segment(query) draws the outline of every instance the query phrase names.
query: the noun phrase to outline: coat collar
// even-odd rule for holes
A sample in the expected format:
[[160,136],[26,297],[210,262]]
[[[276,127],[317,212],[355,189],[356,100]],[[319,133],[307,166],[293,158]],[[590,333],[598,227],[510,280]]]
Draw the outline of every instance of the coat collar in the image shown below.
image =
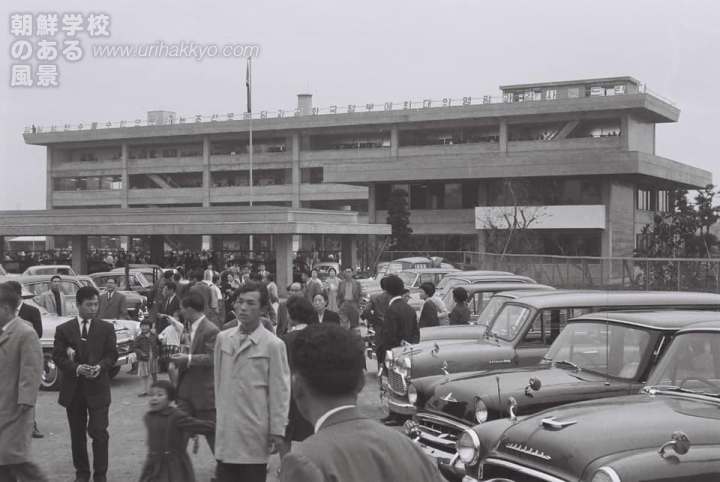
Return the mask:
[[2,345],[5,341],[9,339],[10,334],[14,331],[17,325],[20,321],[20,317],[16,317],[8,323],[4,328],[2,334],[0,334],[0,345]]
[[235,349],[235,357],[252,345],[263,346],[266,335],[269,333],[262,323],[260,323],[256,330],[251,333],[250,335],[246,336],[240,333],[240,323],[238,320],[238,325],[230,330],[229,336]]
[[321,425],[318,432],[320,432],[325,429],[333,425],[344,423],[350,421],[356,420],[363,419],[367,418],[360,413],[356,406],[355,408],[350,408],[338,411],[329,416]]

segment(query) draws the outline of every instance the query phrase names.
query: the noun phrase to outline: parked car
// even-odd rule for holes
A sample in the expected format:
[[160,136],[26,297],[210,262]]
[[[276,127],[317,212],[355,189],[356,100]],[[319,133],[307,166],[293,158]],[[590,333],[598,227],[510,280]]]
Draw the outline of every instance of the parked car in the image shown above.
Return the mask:
[[[430,282],[435,285],[447,275],[453,273],[459,272],[459,270],[452,268],[414,268],[401,271],[397,274],[403,281],[405,287],[411,291],[411,298],[408,303],[415,309],[418,315],[422,307],[422,301],[419,295],[419,288],[422,283]],[[382,292],[380,284],[369,284],[363,291],[363,297],[361,303],[361,308],[367,303],[372,295]]]
[[417,269],[440,268],[451,270],[458,269],[452,264],[443,262],[443,258],[413,257],[401,258],[388,262],[384,262],[378,263],[375,276],[374,277],[360,280],[364,292],[380,291],[380,279],[386,276],[399,273],[408,269]]
[[35,265],[27,268],[22,274],[23,276],[44,275],[76,276],[76,274],[73,270],[71,266],[67,265]]
[[634,292],[573,291],[569,292],[546,292],[516,300],[508,301],[500,308],[480,339],[449,343],[427,342],[396,348],[386,354],[387,388],[380,394],[386,399],[390,411],[403,415],[415,414],[415,406],[409,402],[407,388],[410,381],[427,376],[502,368],[512,368],[537,364],[546,353],[569,319],[591,312],[625,310],[690,309],[712,311],[720,311],[720,295],[704,293],[672,292]]
[[437,459],[440,469],[448,478],[460,480],[465,475],[463,463],[455,467],[449,463],[455,454],[455,444],[466,428],[510,416],[510,406],[516,416],[529,415],[555,406],[581,401],[635,394],[644,385],[651,371],[678,330],[696,322],[720,319],[717,312],[677,311],[660,312],[618,312],[587,314],[571,320],[552,345],[539,365],[523,368],[485,371],[427,377],[413,380],[408,387],[409,399],[418,409],[412,420],[405,423],[406,433],[417,442],[427,454]]
[[342,269],[340,263],[329,261],[323,261],[314,264],[312,268],[318,271],[318,278],[324,281],[329,275],[329,270],[334,269],[338,277],[342,277]]
[[[131,269],[129,274],[130,286],[130,290],[148,298],[152,290],[153,284],[146,276],[147,273],[142,270]],[[109,279],[113,279],[116,283],[118,289],[125,290],[126,286],[126,277],[124,271],[113,270],[109,272],[94,273],[90,276],[99,288],[104,289],[106,284]]]
[[[141,272],[152,285],[163,277],[164,272],[168,270],[157,265],[151,264],[130,264],[129,267],[130,271],[135,272]],[[114,273],[125,273],[125,267],[119,267],[108,271]]]
[[[507,272],[499,271],[488,271],[477,270],[454,273],[449,274],[441,279],[436,286],[436,292],[438,296],[443,296],[453,288],[459,285],[470,284],[477,282],[484,282],[488,280],[497,279],[503,276],[507,277],[507,281],[522,283],[537,283],[531,278]],[[502,279],[504,282],[506,279]]]
[[[75,301],[75,294],[82,285],[75,277],[63,277],[61,297],[66,310],[66,315],[60,316],[54,313],[50,313],[36,302],[36,298],[43,293],[42,289],[49,290],[49,276],[19,276],[0,278],[0,283],[11,280],[17,281],[23,285],[23,302],[40,309],[43,328],[43,335],[40,341],[43,353],[43,371],[41,379],[41,390],[59,390],[62,374],[55,365],[52,359],[52,352],[56,327],[61,324],[74,318],[77,314],[77,309]],[[139,322],[130,320],[105,320],[114,324],[116,333],[119,357],[114,367],[109,373],[110,378],[116,377],[122,366],[134,362],[136,358],[132,348],[134,337],[139,330]]]
[[[141,321],[147,316],[147,298],[133,291],[127,291],[123,290],[118,287],[117,292],[124,294],[126,298],[128,314],[132,320]],[[102,294],[106,293],[106,288],[99,288],[91,277],[87,275],[80,275],[75,277],[75,278],[79,280],[83,286],[91,286],[97,289]]]
[[720,460],[717,456],[720,440],[720,318],[716,320],[698,323],[679,330],[671,344],[651,375],[641,394],[576,403],[549,409],[521,419],[514,417],[484,424],[464,431],[456,446],[458,458],[466,464],[466,482],[503,480],[524,481],[650,482],[681,481],[706,482],[719,480]]

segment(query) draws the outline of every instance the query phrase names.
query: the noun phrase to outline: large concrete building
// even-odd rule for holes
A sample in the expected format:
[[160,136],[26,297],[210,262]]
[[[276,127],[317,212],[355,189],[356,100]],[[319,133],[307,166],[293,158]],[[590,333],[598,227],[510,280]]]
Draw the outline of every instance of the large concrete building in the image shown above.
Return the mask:
[[[390,192],[397,186],[408,191],[412,226],[419,250],[486,250],[488,229],[513,205],[534,216],[532,249],[539,253],[598,256],[632,256],[641,227],[652,220],[652,212],[667,208],[667,191],[675,187],[692,188],[711,183],[711,173],[656,155],[656,124],[677,122],[680,112],[672,103],[642,89],[632,77],[502,86],[502,99],[429,102],[418,105],[393,105],[317,115],[309,95],[301,95],[296,115],[253,118],[253,203],[294,208],[338,209],[356,211],[371,223],[385,223]],[[208,122],[181,121],[173,112],[148,112],[148,126],[34,131],[25,135],[26,143],[47,146],[47,209],[244,206],[250,202],[249,120],[232,118]],[[340,238],[304,234],[299,248],[329,251],[339,248]],[[225,235],[214,240],[214,249],[247,249],[247,235]],[[272,238],[256,240],[263,248],[271,250]]]

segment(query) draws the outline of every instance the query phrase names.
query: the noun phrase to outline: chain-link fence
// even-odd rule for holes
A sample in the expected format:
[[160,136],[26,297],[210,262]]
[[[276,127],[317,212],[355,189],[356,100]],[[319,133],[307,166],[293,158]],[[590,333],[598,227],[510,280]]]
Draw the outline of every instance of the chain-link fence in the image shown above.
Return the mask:
[[720,259],[642,258],[622,258],[576,257],[479,253],[466,251],[456,252],[386,252],[380,254],[379,261],[390,261],[409,256],[440,257],[464,269],[507,271],[520,275],[531,277],[539,283],[550,285],[557,288],[572,289],[689,291],[720,293]]

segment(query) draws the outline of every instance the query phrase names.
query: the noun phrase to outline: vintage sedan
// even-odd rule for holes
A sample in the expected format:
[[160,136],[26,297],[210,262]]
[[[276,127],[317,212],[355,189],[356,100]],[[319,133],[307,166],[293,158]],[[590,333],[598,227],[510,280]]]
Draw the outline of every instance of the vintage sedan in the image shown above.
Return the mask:
[[[129,286],[130,290],[148,298],[153,288],[153,284],[147,276],[142,270],[135,270],[131,269],[129,275]],[[114,271],[99,273],[95,273],[90,276],[99,288],[104,289],[106,284],[109,279],[113,279],[116,283],[117,287],[122,290],[126,288],[126,277],[124,271]]]
[[22,274],[24,276],[47,275],[76,276],[76,274],[70,265],[35,265],[27,268]]
[[474,271],[464,271],[449,274],[437,283],[436,288],[436,295],[441,297],[446,295],[456,286],[461,285],[485,282],[495,279],[499,281],[503,281],[523,283],[537,283],[531,278],[506,272],[498,271],[488,271],[476,270]]
[[621,396],[637,393],[647,380],[649,374],[678,330],[696,322],[720,319],[717,312],[679,311],[657,312],[619,312],[589,314],[570,320],[538,366],[509,370],[498,370],[422,378],[412,382],[408,388],[410,400],[415,403],[419,410],[412,420],[405,423],[406,433],[418,443],[424,451],[438,460],[439,466],[448,478],[460,478],[464,475],[464,466],[453,467],[449,464],[455,453],[455,443],[466,428],[510,416],[511,406],[515,415],[524,416],[556,406],[580,401]]
[[457,457],[466,464],[468,474],[463,481],[515,481],[652,482],[680,481],[707,482],[720,480],[720,339],[720,315],[717,320],[693,324],[679,331],[639,395],[583,402],[557,407],[520,419],[514,417],[484,424],[464,431],[457,444]]
[[480,339],[446,343],[431,341],[394,349],[387,354],[385,361],[388,374],[388,389],[380,394],[385,397],[390,411],[403,415],[413,415],[417,409],[409,402],[407,388],[411,380],[427,376],[503,368],[537,365],[570,319],[588,313],[603,311],[675,309],[720,311],[720,295],[704,293],[650,292],[556,291],[542,293],[507,302],[501,307]]

